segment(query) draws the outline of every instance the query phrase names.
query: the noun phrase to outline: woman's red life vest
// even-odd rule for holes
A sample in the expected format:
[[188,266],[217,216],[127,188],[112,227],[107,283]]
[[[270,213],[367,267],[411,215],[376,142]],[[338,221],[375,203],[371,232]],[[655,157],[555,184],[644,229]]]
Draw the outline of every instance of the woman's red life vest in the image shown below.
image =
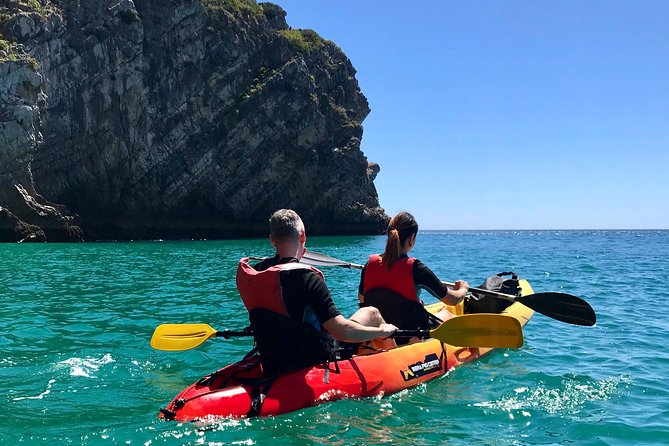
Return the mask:
[[421,303],[417,294],[415,283],[413,277],[413,266],[415,258],[404,257],[395,261],[389,270],[382,261],[382,257],[378,254],[370,255],[365,269],[363,286],[365,293],[369,290],[379,288],[388,289],[397,293],[409,300]]
[[283,294],[281,290],[280,275],[281,271],[296,269],[308,269],[316,273],[324,280],[323,274],[317,268],[307,265],[293,262],[275,265],[263,271],[256,271],[249,263],[249,258],[242,258],[239,263],[236,276],[236,281],[237,287],[243,302],[248,311],[259,308],[263,308],[288,317],[290,316],[283,298]]

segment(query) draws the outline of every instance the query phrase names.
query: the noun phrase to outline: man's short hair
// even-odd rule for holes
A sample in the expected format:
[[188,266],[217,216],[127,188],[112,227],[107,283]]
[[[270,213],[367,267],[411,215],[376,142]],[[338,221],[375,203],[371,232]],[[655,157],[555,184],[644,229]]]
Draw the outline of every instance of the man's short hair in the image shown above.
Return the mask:
[[297,213],[290,209],[280,209],[273,213],[270,219],[270,234],[273,240],[278,242],[295,241],[299,239],[300,234],[305,231],[304,225],[301,219]]

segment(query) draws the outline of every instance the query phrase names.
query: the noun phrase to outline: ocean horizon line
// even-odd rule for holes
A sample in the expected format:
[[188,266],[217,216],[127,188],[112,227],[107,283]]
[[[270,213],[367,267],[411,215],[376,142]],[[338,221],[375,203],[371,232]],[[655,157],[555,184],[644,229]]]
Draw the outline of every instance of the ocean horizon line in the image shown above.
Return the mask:
[[485,231],[496,232],[532,232],[549,231],[554,232],[558,231],[567,232],[574,232],[579,231],[584,232],[588,231],[609,232],[664,232],[669,231],[669,228],[635,228],[631,229],[619,228],[571,228],[567,229],[559,228],[515,229],[432,229],[434,228],[426,229],[422,229],[421,227],[420,232],[481,232]]

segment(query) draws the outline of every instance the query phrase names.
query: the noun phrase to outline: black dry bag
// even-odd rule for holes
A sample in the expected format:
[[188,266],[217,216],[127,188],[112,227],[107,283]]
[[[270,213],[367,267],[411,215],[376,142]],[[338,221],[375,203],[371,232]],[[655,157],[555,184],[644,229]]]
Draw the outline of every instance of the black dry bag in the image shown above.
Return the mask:
[[[469,296],[465,299],[464,306],[465,313],[500,313],[509,306],[512,302],[502,298],[489,295],[474,291],[472,291],[474,298]],[[498,292],[515,296],[520,296],[521,290],[519,283],[518,276],[513,272],[502,272],[487,278],[478,288],[486,290]],[[505,278],[505,276],[510,276],[510,278]]]

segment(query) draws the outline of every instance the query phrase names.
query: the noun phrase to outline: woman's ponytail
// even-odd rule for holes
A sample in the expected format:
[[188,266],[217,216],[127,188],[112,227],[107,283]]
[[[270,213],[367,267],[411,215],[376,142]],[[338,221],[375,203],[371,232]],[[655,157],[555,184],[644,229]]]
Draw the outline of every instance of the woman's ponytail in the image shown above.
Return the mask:
[[402,245],[410,236],[417,233],[418,229],[418,225],[413,216],[407,212],[400,212],[390,220],[387,231],[388,237],[384,253],[382,256],[383,261],[388,271],[396,261],[400,258]]
[[388,230],[388,238],[383,256],[383,261],[385,264],[387,269],[390,269],[393,263],[399,259],[401,252],[401,245],[399,231],[394,228]]

